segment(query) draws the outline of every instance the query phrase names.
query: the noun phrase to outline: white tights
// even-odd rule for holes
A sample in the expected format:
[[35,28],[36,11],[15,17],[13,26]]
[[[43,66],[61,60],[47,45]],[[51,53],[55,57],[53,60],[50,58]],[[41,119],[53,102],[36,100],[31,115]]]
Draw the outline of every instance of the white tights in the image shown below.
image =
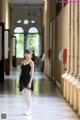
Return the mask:
[[27,112],[31,112],[31,90],[29,90],[26,88],[25,87],[22,91],[23,94],[25,98],[27,106]]

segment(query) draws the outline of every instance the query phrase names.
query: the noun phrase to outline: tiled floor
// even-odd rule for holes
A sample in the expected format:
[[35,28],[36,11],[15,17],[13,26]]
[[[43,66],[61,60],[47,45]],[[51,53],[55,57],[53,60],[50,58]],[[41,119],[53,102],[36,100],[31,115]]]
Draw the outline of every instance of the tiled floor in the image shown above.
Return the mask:
[[7,75],[5,78],[5,82],[4,86],[0,84],[0,120],[2,120],[1,117],[2,114],[6,114],[7,120],[80,120],[78,117],[70,107],[65,101],[59,94],[56,88],[43,74],[39,72],[35,72],[34,81],[34,92],[32,94],[32,108],[33,114],[29,116],[24,116],[21,114],[25,113],[26,109],[25,99],[24,98],[22,94],[23,93],[20,93],[17,87],[19,72],[19,70],[16,70],[16,72],[14,71],[12,71],[10,76],[8,77]]

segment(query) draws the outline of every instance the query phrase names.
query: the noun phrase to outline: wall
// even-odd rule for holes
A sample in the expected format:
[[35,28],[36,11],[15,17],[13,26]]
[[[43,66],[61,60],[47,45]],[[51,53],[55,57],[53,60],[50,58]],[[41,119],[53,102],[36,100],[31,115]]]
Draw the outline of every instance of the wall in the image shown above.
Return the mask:
[[4,57],[3,60],[4,58],[3,62],[4,66],[4,70],[3,75],[5,71],[5,74],[9,75],[10,73],[10,48],[9,50],[10,46],[10,43],[9,45],[10,39],[10,33],[9,35],[10,31],[10,27],[9,23],[10,25],[9,16],[9,0],[0,0],[0,22],[3,23],[4,23],[4,31],[3,29],[4,32],[3,33],[5,37],[5,30],[7,34],[6,33],[7,36],[2,39],[2,44],[3,42],[2,46],[3,45],[2,47],[4,51],[4,55],[3,55]]
[[49,76],[47,77],[52,77],[54,73],[53,74],[54,64],[53,58],[54,54],[53,56],[54,50],[54,45],[53,45],[55,40],[52,39],[55,39],[55,31],[53,36],[53,30],[54,32],[53,28],[54,30],[53,25],[55,21],[55,14],[56,16],[55,7],[55,1],[51,0],[52,1],[46,0],[45,0],[44,13],[44,22],[45,20],[44,25],[44,29],[45,27],[44,32],[44,42],[45,40],[44,44],[45,58],[45,65],[44,72]]
[[[62,79],[61,76],[65,71],[65,70],[69,70],[70,72],[75,74],[76,76],[78,73],[79,69],[78,64],[79,64],[78,60],[79,61],[78,57],[79,55],[78,50],[79,52],[79,47],[78,43],[79,39],[78,35],[79,30],[78,14],[78,4],[74,4],[74,10],[73,8],[73,4],[70,5],[70,3],[63,5],[65,4],[61,4],[57,1],[50,0],[52,1],[47,0],[46,2],[45,0],[44,15],[45,16],[44,19],[45,23],[44,24],[45,28],[44,32],[45,32],[44,36],[45,42],[44,49],[45,47],[45,67],[44,71],[51,79],[55,79],[57,80],[63,85]],[[59,56],[60,51],[64,48],[68,49],[67,50],[67,62],[65,66],[61,61],[60,63]],[[48,49],[51,49],[51,56],[49,59],[48,56]],[[53,22],[53,21],[55,21],[55,26]],[[50,28],[50,25],[52,27]],[[53,30],[49,30],[51,29],[52,29]]]
[[[48,0],[44,2],[47,3],[47,9],[44,9],[45,13],[44,11],[45,18],[43,19],[46,21],[45,28],[45,46],[44,44],[45,50],[45,67],[44,71],[50,79],[50,80],[54,80],[54,81],[63,94],[63,96],[69,105],[73,107],[72,108],[80,117],[80,5],[77,1],[75,4],[75,0],[73,3],[62,4],[58,2],[58,0],[55,1],[54,5],[52,4],[53,2],[53,0],[48,1]],[[62,63],[64,62],[60,62],[59,57],[59,55],[60,51],[64,48],[68,49],[67,50],[67,63],[65,64]],[[46,54],[48,50],[49,48],[51,51],[50,53],[50,57]],[[53,16],[53,12],[51,11],[55,11],[56,15],[55,17],[55,13]],[[56,12],[55,9],[55,7],[52,7],[55,5],[56,7]],[[53,21],[53,20],[55,21],[55,26]]]
[[[18,26],[19,26],[23,27],[25,36],[27,35],[28,31],[29,28],[33,26],[37,27],[38,28],[41,39],[41,43],[42,51],[43,53],[43,47],[44,43],[43,40],[44,42],[43,38],[44,40],[43,35],[43,28],[44,30],[43,25],[43,20],[42,22],[43,18],[43,5],[28,5],[30,6],[26,5],[28,6],[23,5],[19,5],[21,6],[11,4],[10,8],[11,24],[10,23],[11,29],[11,37],[13,34],[14,28]],[[21,21],[27,20],[25,19],[29,20],[29,24],[27,25],[22,24],[24,23],[18,24],[15,23],[19,20],[23,20]],[[21,63],[21,59],[17,59],[17,62],[18,64]],[[33,24],[30,23],[32,19],[33,20],[37,23]],[[11,44],[12,46],[12,41]]]
[[[1,23],[2,11],[2,4],[0,4],[0,21]],[[0,0],[0,3],[2,3],[2,0]]]
[[5,49],[4,47],[5,53],[5,57],[4,55],[5,62],[4,60],[5,68],[4,66],[5,70],[4,69],[5,73],[5,74],[9,75],[10,73],[10,20],[9,7],[9,0],[2,0],[2,13],[1,22],[5,23],[4,24],[5,29],[4,32],[5,35],[5,31],[6,31],[8,39],[5,37],[4,42],[4,43]]
[[9,14],[9,0],[2,0],[2,16],[1,21],[5,23],[5,29],[9,29],[10,27]]
[[[23,20],[28,19],[29,21],[32,20],[36,21],[37,24],[35,25],[39,28],[40,34],[42,30],[42,16],[43,18],[42,13],[42,8],[38,7],[40,8],[36,7],[38,6],[34,7],[33,6],[29,8],[30,7],[21,6],[23,7],[19,6],[21,7],[15,6],[11,6],[11,13],[10,11],[11,17],[11,29],[12,31],[15,26],[16,28],[16,22],[19,20]],[[26,33],[28,29],[31,25],[31,24],[27,25],[26,26],[25,28],[24,28]],[[30,13],[32,15],[27,15]],[[36,13],[35,14],[35,15],[32,14]],[[25,27],[23,25],[21,26]]]
[[57,54],[56,59],[56,70],[57,74],[56,75],[56,79],[58,79],[61,83],[61,75],[63,74],[64,70],[64,66],[62,62],[60,62],[59,58],[59,54],[62,49],[64,48],[68,49],[69,34],[69,5],[68,3],[65,7],[63,6],[61,10],[56,19],[56,30],[57,28],[56,35],[57,46],[56,49],[57,53],[55,54]]

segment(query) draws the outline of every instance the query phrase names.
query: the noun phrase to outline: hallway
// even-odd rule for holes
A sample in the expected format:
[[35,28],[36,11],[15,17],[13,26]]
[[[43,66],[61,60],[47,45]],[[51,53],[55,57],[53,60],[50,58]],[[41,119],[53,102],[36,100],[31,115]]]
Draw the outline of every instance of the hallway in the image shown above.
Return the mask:
[[[3,108],[1,109],[0,110],[0,114],[6,114],[6,116],[7,120],[80,120],[77,116],[75,112],[72,109],[65,101],[61,95],[59,93],[57,89],[52,82],[47,79],[44,74],[41,73],[37,71],[35,71],[34,82],[34,90],[32,94],[32,108],[33,114],[29,116],[27,116],[21,115],[26,112],[26,107],[25,100],[22,94],[23,93],[20,93],[17,87],[18,80],[19,76],[19,70],[16,69],[11,71],[11,75],[8,77],[9,76],[5,76],[5,82],[3,87],[0,83],[0,108]],[[0,119],[1,120],[1,117]]]

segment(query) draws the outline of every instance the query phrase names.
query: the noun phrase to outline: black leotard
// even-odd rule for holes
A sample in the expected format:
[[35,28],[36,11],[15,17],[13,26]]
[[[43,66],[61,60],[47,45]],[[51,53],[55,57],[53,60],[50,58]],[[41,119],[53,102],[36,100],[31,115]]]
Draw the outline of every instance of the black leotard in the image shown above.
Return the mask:
[[29,64],[25,64],[25,66],[22,62],[21,69],[21,90],[20,91],[22,91],[22,89],[26,88],[29,89],[33,90],[33,81],[31,87],[32,88],[28,88],[28,83],[29,85],[31,74],[30,76],[31,69],[30,62]]

